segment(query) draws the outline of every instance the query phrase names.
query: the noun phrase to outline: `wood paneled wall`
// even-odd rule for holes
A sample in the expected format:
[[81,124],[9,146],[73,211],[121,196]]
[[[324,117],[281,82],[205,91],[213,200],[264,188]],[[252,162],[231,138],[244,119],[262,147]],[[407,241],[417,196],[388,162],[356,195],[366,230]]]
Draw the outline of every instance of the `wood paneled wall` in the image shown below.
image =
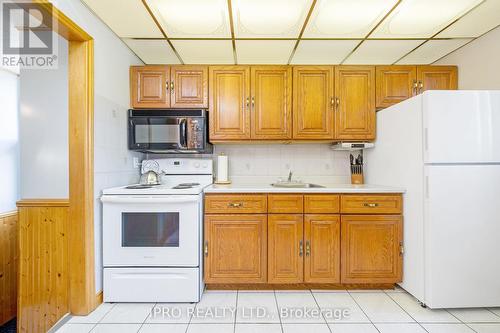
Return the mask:
[[17,211],[9,213],[0,214],[0,326],[14,318],[17,310],[16,304],[17,292],[17,223],[18,217]]
[[18,332],[27,332],[31,333],[46,332],[69,311],[68,236],[68,200],[23,200],[18,202],[19,216],[19,255],[18,322]]

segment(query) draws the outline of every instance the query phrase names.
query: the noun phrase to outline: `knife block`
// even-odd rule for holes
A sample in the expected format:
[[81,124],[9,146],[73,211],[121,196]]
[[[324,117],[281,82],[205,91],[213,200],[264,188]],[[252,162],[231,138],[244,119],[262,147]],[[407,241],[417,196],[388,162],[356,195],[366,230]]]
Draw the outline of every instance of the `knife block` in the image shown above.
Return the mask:
[[356,185],[360,185],[364,184],[364,180],[363,173],[359,173],[357,174],[351,173],[351,184]]

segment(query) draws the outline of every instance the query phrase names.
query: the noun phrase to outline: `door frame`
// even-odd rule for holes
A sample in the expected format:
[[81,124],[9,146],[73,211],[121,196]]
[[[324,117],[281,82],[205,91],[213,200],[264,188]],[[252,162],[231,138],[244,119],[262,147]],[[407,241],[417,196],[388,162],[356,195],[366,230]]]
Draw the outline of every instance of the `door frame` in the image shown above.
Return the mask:
[[38,5],[40,10],[51,17],[53,23],[52,30],[68,41],[68,78],[69,106],[68,110],[69,152],[69,222],[72,226],[68,229],[69,293],[69,308],[72,315],[86,315],[96,308],[102,301],[102,292],[96,295],[95,284],[94,235],[94,105],[94,40],[90,35],[47,0],[31,0]]

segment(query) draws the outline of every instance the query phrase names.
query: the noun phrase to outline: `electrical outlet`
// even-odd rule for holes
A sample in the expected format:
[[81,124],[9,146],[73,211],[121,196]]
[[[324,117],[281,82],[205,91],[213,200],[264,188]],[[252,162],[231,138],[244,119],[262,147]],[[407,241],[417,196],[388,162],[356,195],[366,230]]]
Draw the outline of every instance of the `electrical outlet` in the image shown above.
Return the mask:
[[138,157],[134,157],[133,160],[133,168],[135,169],[139,169],[141,167],[141,163]]

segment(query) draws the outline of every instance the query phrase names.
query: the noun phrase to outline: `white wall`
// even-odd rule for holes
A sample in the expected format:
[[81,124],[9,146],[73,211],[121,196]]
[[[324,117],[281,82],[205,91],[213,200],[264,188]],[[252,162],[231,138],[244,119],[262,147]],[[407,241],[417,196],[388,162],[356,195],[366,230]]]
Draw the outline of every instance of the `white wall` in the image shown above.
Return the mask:
[[256,181],[272,182],[280,178],[286,178],[290,169],[293,173],[294,179],[298,178],[306,182],[316,182],[321,184],[342,183],[350,183],[349,152],[341,151],[332,151],[329,144],[296,144],[284,145],[272,144],[266,145],[216,145],[214,149],[214,156],[222,152],[229,156],[229,176],[234,181],[250,183]]
[[127,148],[127,110],[129,106],[129,66],[143,64],[114,33],[78,0],[55,1],[59,9],[94,38],[94,53],[95,69],[94,73],[95,85],[94,125],[95,145],[94,157],[95,221],[95,247],[96,269],[96,292],[102,290],[102,221],[101,204],[99,200],[102,189],[109,187],[137,182],[139,177],[138,170],[133,168],[133,156],[143,156],[129,152]]
[[69,190],[68,163],[68,42],[54,33],[54,41],[58,43],[58,68],[53,70],[31,69],[20,71],[20,120],[21,164],[21,198],[67,198]]
[[0,214],[12,211],[16,209],[16,202],[19,198],[19,149],[19,128],[18,119],[19,109],[18,100],[19,80],[17,75],[6,70],[0,69],[0,99],[1,103],[0,110]]
[[459,89],[475,90],[492,89],[500,89],[500,26],[480,38],[461,48],[445,57],[435,64],[456,65],[459,67]]

